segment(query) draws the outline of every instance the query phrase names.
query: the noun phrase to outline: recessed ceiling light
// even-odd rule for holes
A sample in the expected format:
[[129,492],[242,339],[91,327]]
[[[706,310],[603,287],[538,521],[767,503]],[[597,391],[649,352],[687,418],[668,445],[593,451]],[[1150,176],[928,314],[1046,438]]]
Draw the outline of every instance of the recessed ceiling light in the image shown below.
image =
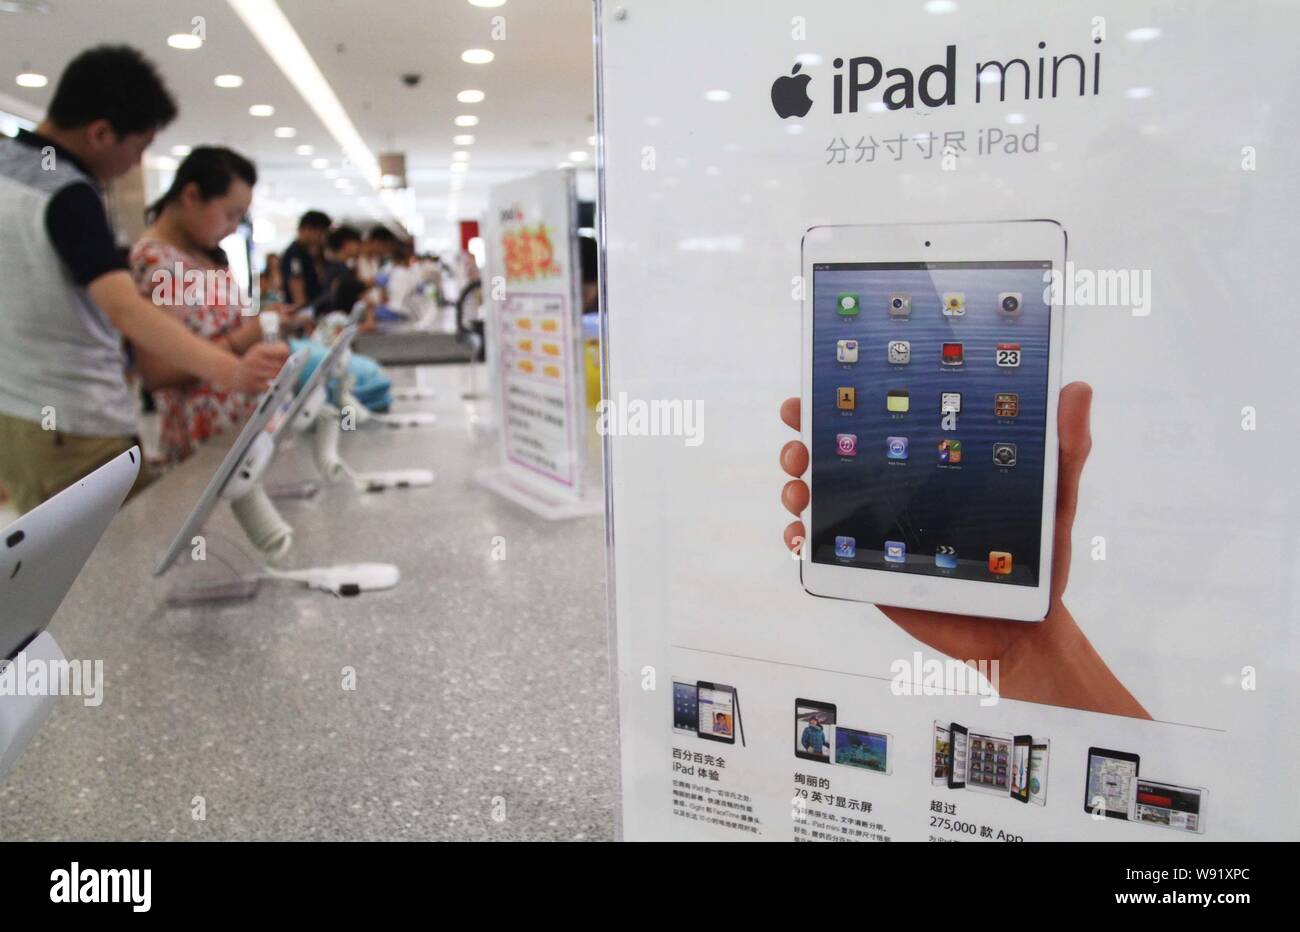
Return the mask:
[[479,122],[479,118],[474,115],[458,115],[455,119],[455,125],[462,127],[471,127],[477,125]]
[[467,89],[457,93],[457,100],[462,103],[472,104],[482,102],[485,98],[485,92],[475,89]]
[[597,137],[593,135],[587,138],[587,144],[594,147],[597,143]]
[[926,12],[937,15],[941,15],[951,13],[956,11],[958,6],[955,0],[928,0],[924,7]]
[[255,104],[249,107],[249,115],[256,117],[269,117],[275,114],[275,109],[272,105],[266,104]]
[[307,144],[296,146],[296,154],[303,156],[312,156],[314,153],[314,146]]
[[475,140],[475,136],[468,134],[461,134],[453,136],[453,144],[459,146],[465,146],[474,144]]
[[731,99],[731,92],[720,89],[706,91],[705,98],[711,102],[725,102]]
[[244,82],[242,76],[231,74],[222,74],[215,77],[214,82],[215,85],[222,88],[237,88],[242,86]]
[[312,167],[319,170],[323,170],[328,168],[329,162],[327,158],[314,158],[311,163]]
[[294,138],[297,134],[296,128],[284,126],[275,128],[274,135],[278,138]]
[[192,50],[200,48],[204,42],[200,37],[190,33],[179,33],[171,35],[167,38],[167,43],[170,47],[181,50]]
[[562,169],[573,168],[573,163],[565,161],[558,163],[557,168]]
[[569,160],[575,162],[580,162],[584,161],[589,157],[585,151],[574,151],[568,154]]
[[463,173],[468,171],[469,166],[463,162],[455,162],[450,167],[450,171],[457,173]]
[[461,54],[462,61],[472,64],[484,64],[489,63],[494,60],[494,53],[486,49],[467,49]]
[[25,72],[17,75],[15,79],[17,84],[24,87],[35,88],[45,87],[48,83],[48,78],[42,74],[30,72]]
[[188,156],[192,151],[190,146],[186,145],[176,145],[171,148],[172,155],[180,157]]
[[458,150],[453,152],[452,157],[454,161],[467,161],[470,157],[470,153],[463,150]]
[[176,171],[179,166],[178,160],[167,156],[160,156],[152,159],[148,167],[151,167],[157,170],[164,171]]
[[1144,99],[1152,96],[1153,90],[1149,87],[1133,87],[1126,90],[1126,96],[1131,99]]
[[482,8],[494,8],[499,7],[505,4],[506,0],[469,0],[469,3],[474,6]]

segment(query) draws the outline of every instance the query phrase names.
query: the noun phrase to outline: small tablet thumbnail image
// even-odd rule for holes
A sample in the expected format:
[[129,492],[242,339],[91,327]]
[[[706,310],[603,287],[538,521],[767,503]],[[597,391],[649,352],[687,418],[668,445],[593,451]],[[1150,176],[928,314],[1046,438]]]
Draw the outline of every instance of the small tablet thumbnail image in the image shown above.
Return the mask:
[[891,739],[889,735],[860,730],[842,725],[837,725],[834,732],[835,764],[855,767],[876,773],[890,774],[889,752]]
[[707,740],[734,744],[738,732],[743,746],[745,741],[737,690],[733,686],[709,681],[673,678],[673,730]]
[[931,779],[934,784],[947,784],[950,772],[950,764],[952,752],[951,745],[951,732],[947,724],[936,722],[935,727],[931,763]]
[[1084,807],[1093,816],[1104,815],[1108,818],[1126,820],[1190,833],[1203,834],[1207,791],[1203,788],[1169,783],[1140,776],[1141,759],[1136,753],[1093,747],[1088,751]]
[[945,785],[952,789],[970,789],[990,795],[1003,796],[1019,802],[1045,806],[1050,750],[1050,742],[1027,734],[1016,735],[976,730],[954,722],[934,721],[932,734],[930,778],[933,785]]
[[831,763],[832,741],[837,719],[837,705],[825,701],[797,698],[794,707],[794,751],[796,758],[823,763]]

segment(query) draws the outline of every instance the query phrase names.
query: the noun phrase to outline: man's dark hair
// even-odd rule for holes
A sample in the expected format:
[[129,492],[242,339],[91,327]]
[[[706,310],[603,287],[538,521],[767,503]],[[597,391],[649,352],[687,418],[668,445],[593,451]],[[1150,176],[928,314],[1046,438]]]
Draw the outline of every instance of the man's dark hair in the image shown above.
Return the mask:
[[155,131],[169,124],[177,115],[177,105],[151,62],[132,47],[103,45],[81,52],[63,71],[48,109],[47,118],[59,129],[76,129],[100,119],[106,119],[118,137]]
[[341,225],[330,233],[327,240],[328,248],[335,253],[348,243],[361,240],[361,235],[357,229],[349,225]]
[[396,243],[398,240],[397,236],[385,226],[381,225],[377,225],[370,229],[367,235],[368,240],[374,242]]
[[323,212],[318,210],[310,210],[303,214],[299,221],[298,227],[300,230],[305,228],[321,230],[326,230],[331,226],[332,222],[331,218]]

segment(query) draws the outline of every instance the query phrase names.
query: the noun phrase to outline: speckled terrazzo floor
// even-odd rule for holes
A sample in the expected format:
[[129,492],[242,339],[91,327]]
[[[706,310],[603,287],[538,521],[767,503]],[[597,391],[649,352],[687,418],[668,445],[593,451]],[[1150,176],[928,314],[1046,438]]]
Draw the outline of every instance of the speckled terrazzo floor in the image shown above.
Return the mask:
[[[297,531],[289,567],[371,560],[397,563],[404,577],[398,589],[349,599],[266,585],[254,601],[200,609],[167,609],[162,598],[193,566],[153,579],[150,570],[225,451],[217,444],[169,475],[119,514],[50,627],[69,657],[104,660],[104,702],[97,709],[64,697],[17,767],[0,785],[0,840],[280,839],[603,840],[614,836],[617,758],[607,646],[603,518],[549,523],[475,485],[472,474],[496,458],[490,435],[474,427],[461,366],[392,371],[398,383],[432,386],[436,399],[400,403],[400,409],[437,411],[435,427],[344,437],[340,453],[357,469],[428,467],[439,473],[434,487],[363,496],[344,486],[329,487],[312,500],[282,503],[280,510]],[[268,482],[314,478],[308,443],[300,442],[276,458]],[[244,560],[221,535],[247,549],[224,507],[208,524],[210,556]],[[505,560],[493,560],[494,538],[504,538]],[[346,666],[355,669],[355,690],[343,689]],[[205,819],[193,818],[201,796]]]

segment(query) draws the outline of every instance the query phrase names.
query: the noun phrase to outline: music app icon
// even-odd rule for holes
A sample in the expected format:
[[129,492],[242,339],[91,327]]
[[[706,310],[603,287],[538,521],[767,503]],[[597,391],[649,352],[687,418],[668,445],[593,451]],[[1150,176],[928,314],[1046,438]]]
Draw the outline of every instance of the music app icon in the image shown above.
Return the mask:
[[999,575],[1007,575],[1011,573],[1013,564],[1012,554],[1008,552],[996,551],[990,551],[988,561],[988,568],[990,572]]

